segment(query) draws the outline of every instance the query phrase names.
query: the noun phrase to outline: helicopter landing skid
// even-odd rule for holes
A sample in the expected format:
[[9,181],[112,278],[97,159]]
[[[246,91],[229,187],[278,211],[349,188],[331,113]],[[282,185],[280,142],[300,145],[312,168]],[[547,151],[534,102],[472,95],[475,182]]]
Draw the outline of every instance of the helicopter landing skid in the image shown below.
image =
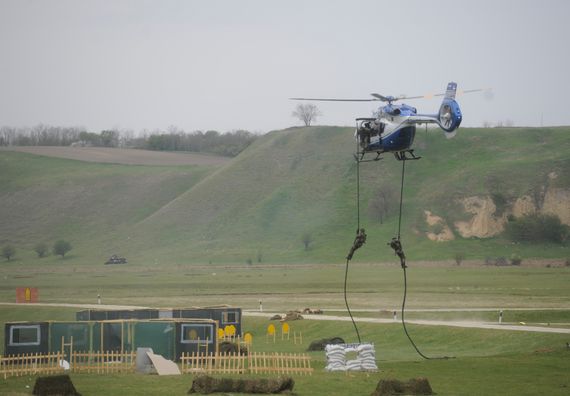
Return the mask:
[[372,159],[368,159],[364,160],[364,155],[369,152],[362,151],[364,152],[359,152],[356,154],[354,156],[357,162],[375,162],[383,159],[381,156],[382,153],[380,152],[376,152],[376,157]]
[[415,156],[413,148],[409,150],[394,152],[394,154],[395,158],[400,161],[409,160],[418,160],[422,158],[423,157],[417,156],[416,155]]

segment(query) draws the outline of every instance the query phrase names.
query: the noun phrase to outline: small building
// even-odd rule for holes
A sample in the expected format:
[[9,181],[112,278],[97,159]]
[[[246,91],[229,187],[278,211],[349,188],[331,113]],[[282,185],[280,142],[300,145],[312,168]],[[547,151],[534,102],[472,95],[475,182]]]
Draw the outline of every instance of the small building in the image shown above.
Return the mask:
[[182,353],[200,352],[210,354],[217,352],[218,344],[218,325],[216,321],[211,319],[152,319],[148,320],[126,319],[116,320],[99,320],[60,322],[53,321],[45,322],[10,322],[5,324],[5,355],[14,355],[28,353],[48,353],[62,350],[66,344],[72,342],[74,351],[92,352],[97,351],[109,351],[117,352],[132,351],[140,347],[152,348],[154,352],[170,360],[179,361]]
[[226,326],[233,325],[237,335],[241,335],[242,331],[241,326],[242,312],[241,308],[232,307],[223,305],[223,306],[202,307],[180,308],[143,309],[123,310],[108,310],[90,309],[77,312],[76,317],[77,321],[104,320],[135,319],[141,320],[144,319],[209,319],[214,320],[218,323],[218,327],[224,329]]

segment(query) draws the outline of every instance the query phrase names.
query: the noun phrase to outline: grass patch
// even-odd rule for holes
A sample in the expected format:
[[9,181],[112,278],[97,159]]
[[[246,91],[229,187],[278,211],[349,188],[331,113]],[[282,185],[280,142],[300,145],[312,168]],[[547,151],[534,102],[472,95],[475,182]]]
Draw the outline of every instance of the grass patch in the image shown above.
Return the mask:
[[[325,357],[323,352],[311,352],[315,369],[314,375],[295,377],[295,392],[300,395],[347,395],[371,393],[380,379],[389,378],[406,379],[421,376],[427,377],[437,395],[479,395],[483,394],[504,395],[533,395],[538,394],[565,395],[570,384],[568,373],[570,366],[564,344],[567,336],[563,335],[421,326],[410,326],[410,330],[416,342],[423,352],[431,356],[454,355],[456,359],[444,360],[423,360],[415,352],[405,337],[399,325],[361,324],[361,333],[364,339],[375,343],[379,373],[328,373],[324,371]],[[92,395],[168,395],[185,394],[191,385],[193,376],[164,377],[137,375],[101,375],[75,374],[70,377],[80,393]],[[296,345],[291,341],[266,342],[264,334],[268,321],[264,319],[245,317],[244,330],[254,333],[254,350],[261,351],[304,352],[311,339],[334,335],[353,341],[354,333],[351,323],[343,322],[294,321],[290,323],[292,330],[303,333],[304,345]],[[8,316],[34,320],[39,318],[56,317],[66,320],[71,312],[65,308],[49,308],[43,312],[27,307],[18,307],[10,314],[4,309],[0,311],[2,319]],[[0,381],[0,394],[31,394],[35,377],[21,377]]]

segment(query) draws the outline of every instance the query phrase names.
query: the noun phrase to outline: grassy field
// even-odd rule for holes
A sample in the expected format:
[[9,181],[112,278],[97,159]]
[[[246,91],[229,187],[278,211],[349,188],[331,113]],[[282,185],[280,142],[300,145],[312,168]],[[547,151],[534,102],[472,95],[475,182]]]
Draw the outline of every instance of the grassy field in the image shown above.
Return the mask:
[[[566,342],[570,341],[568,334],[558,334],[413,325],[408,326],[410,333],[423,353],[431,357],[454,356],[448,360],[423,360],[416,353],[405,336],[400,323],[378,324],[360,322],[359,329],[363,340],[374,342],[380,373],[333,374],[324,372],[325,359],[323,352],[311,352],[316,373],[310,377],[296,377],[295,392],[300,395],[346,395],[371,393],[381,378],[406,379],[425,375],[438,395],[533,395],[538,394],[565,395],[570,385],[570,364]],[[143,270],[131,267],[86,266],[68,267],[65,261],[51,266],[37,265],[31,268],[23,268],[13,263],[1,267],[0,301],[13,301],[15,286],[33,285],[40,287],[40,301],[56,303],[95,303],[97,292],[101,293],[104,303],[162,306],[184,306],[229,303],[246,308],[256,308],[261,298],[265,311],[281,312],[306,306],[323,308],[327,314],[338,314],[343,305],[342,294],[343,267],[338,265],[229,266],[175,267],[169,271]],[[496,321],[497,311],[471,312],[472,308],[504,308],[504,322],[525,321],[527,325],[546,323],[566,323],[570,321],[568,282],[570,275],[570,268],[465,267],[435,265],[409,269],[408,319],[419,319]],[[388,265],[354,264],[349,273],[349,302],[358,315],[390,318],[388,310],[399,308],[402,290],[401,270]],[[117,376],[73,375],[72,380],[81,393],[89,395],[148,394],[166,395],[183,394],[191,387],[192,376],[166,377],[133,375]],[[265,332],[269,321],[265,318],[244,317],[243,329],[254,334],[254,351],[303,352],[311,340],[339,336],[352,343],[357,340],[351,323],[308,320],[291,322],[292,330],[303,334],[304,345],[295,345],[290,341],[265,342]],[[73,320],[77,308],[0,305],[0,323],[23,320]],[[0,380],[0,394],[30,394],[34,377]],[[414,312],[420,308],[456,308],[460,311],[442,312]],[[526,311],[509,310],[515,307],[530,309]]]
[[[423,360],[415,353],[398,324],[359,324],[363,340],[374,342],[380,373],[328,373],[324,371],[325,359],[323,352],[310,352],[315,370],[314,375],[295,377],[295,393],[301,395],[350,395],[371,393],[380,379],[387,378],[407,379],[422,376],[428,378],[434,391],[439,395],[534,395],[538,394],[565,395],[570,385],[568,351],[565,345],[567,335],[419,326],[409,325],[410,332],[423,353],[431,357],[452,356],[452,359]],[[185,394],[191,386],[192,376],[166,377],[135,375],[101,375],[72,375],[73,383],[81,393],[87,395],[168,395]],[[349,341],[355,341],[354,330],[349,322],[296,321],[290,323],[292,330],[303,333],[304,345],[295,345],[292,341],[282,340],[278,337],[276,343],[266,342],[264,334],[269,322],[265,319],[245,317],[243,327],[254,334],[254,351],[305,352],[309,341],[325,337],[340,336]],[[28,307],[8,308],[2,307],[0,313],[1,320],[42,319],[73,319],[73,310],[64,308],[32,309]],[[9,395],[30,394],[35,377],[0,379],[0,393]]]
[[[23,266],[16,262],[0,265],[0,301],[14,301],[16,286],[35,286],[39,288],[41,302],[96,303],[98,293],[106,304],[157,306],[178,306],[223,304],[229,301],[244,308],[256,309],[261,299],[267,311],[277,310],[302,309],[306,307],[341,308],[345,305],[342,294],[344,274],[344,265],[220,266],[141,267],[127,265],[107,266],[103,265],[75,266],[71,260],[56,260],[51,264],[38,259],[34,265]],[[547,268],[543,267],[500,267],[488,266],[468,267],[423,265],[410,262],[408,272],[408,308],[510,308],[514,307],[547,308],[568,308],[570,297],[568,286],[570,267]],[[353,308],[381,310],[397,309],[402,304],[403,274],[398,264],[370,264],[354,263],[350,266],[348,289]]]

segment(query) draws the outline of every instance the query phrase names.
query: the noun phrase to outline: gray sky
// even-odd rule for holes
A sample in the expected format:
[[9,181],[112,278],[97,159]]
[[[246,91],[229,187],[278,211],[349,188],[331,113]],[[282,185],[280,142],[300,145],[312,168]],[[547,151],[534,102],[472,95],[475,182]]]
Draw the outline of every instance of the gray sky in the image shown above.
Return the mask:
[[[570,112],[567,98],[570,93],[570,1],[372,1],[295,0],[121,1],[48,1],[0,0],[0,125],[31,126],[40,123],[61,126],[84,126],[96,132],[106,128],[165,129],[172,124],[187,131],[213,129],[224,131],[239,129],[262,132],[300,124],[290,115],[296,104],[286,99],[294,96],[341,97],[367,97],[372,92],[390,95],[442,92],[448,81],[456,81],[462,89],[493,87],[492,101],[477,93],[460,97],[465,126],[479,126],[485,121],[511,120],[517,125],[540,125],[542,115],[545,125],[570,125]],[[352,125],[356,116],[370,116],[375,103],[322,103],[319,124]],[[413,101],[421,112],[434,112],[439,106],[439,99]]]

